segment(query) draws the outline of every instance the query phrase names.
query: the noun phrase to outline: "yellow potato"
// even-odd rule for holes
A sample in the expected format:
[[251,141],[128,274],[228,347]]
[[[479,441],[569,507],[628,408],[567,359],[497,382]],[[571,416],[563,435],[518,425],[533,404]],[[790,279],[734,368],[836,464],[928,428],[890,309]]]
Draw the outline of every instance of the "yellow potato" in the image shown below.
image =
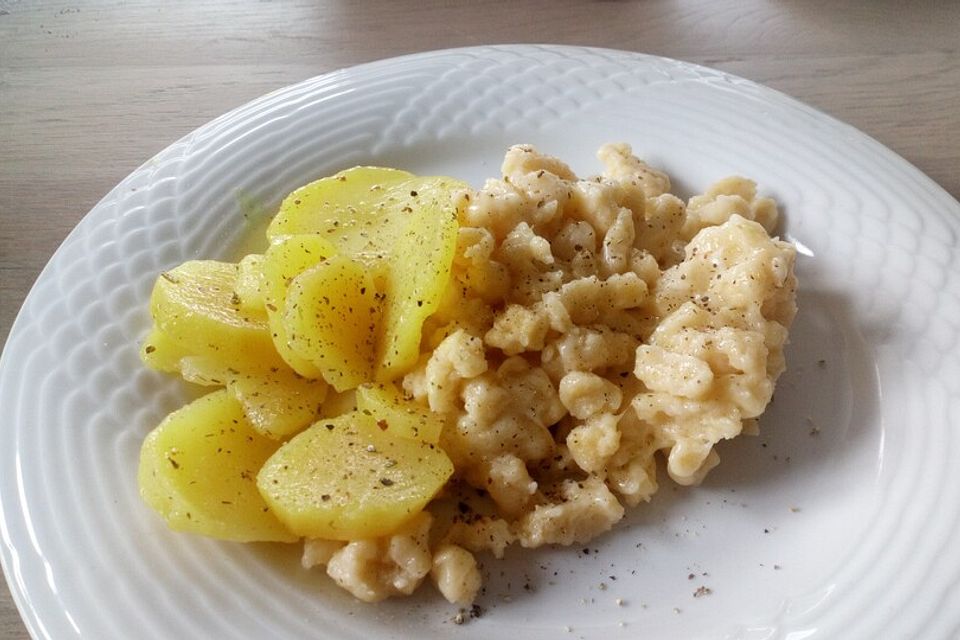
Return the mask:
[[412,210],[406,219],[407,224],[397,236],[387,272],[386,295],[382,324],[382,337],[378,352],[377,381],[389,381],[397,378],[415,366],[418,356],[423,323],[438,307],[449,279],[455,249],[458,228],[456,207],[453,198],[454,192],[467,186],[450,179],[440,178],[424,178],[418,183],[410,204]]
[[356,395],[357,410],[367,412],[376,417],[378,426],[390,435],[437,444],[444,425],[441,417],[404,396],[395,386],[389,383],[376,384],[365,384],[358,387]]
[[279,444],[256,433],[246,420],[239,404],[225,389],[207,395],[171,414],[148,435],[142,447],[138,478],[142,499],[165,519],[171,528],[232,541],[279,541],[292,542],[298,539],[273,514],[257,489],[255,478],[262,465],[278,448]]
[[263,496],[281,521],[293,532],[302,536],[340,540],[352,540],[377,537],[390,533],[421,511],[443,486],[452,473],[453,466],[446,454],[435,445],[389,435],[377,426],[377,418],[358,411],[336,418],[321,420],[283,445],[264,465],[257,478],[257,484]]
[[332,388],[328,393],[327,397],[322,406],[320,412],[320,419],[327,418],[337,417],[357,410],[356,389],[352,389],[341,393]]
[[225,386],[229,379],[239,374],[239,370],[228,367],[208,357],[187,355],[179,361],[179,372],[185,381],[204,386]]
[[285,438],[302,430],[314,422],[319,416],[328,388],[324,381],[304,378],[289,369],[266,374],[258,373],[241,374],[229,380],[226,386],[241,403],[245,415],[257,431],[270,438]]
[[151,298],[151,312],[157,329],[185,352],[193,355],[209,357],[224,365],[242,369],[281,366],[283,362],[273,345],[270,332],[265,319],[240,311],[234,299],[238,265],[214,261],[189,261],[168,272],[162,273],[155,284]]
[[374,233],[371,238],[375,245],[368,247],[358,232],[366,229],[376,232],[381,218],[379,208],[385,201],[386,188],[416,177],[412,174],[397,169],[374,167],[355,167],[310,183],[296,190],[284,199],[277,214],[267,229],[267,237],[272,240],[281,236],[299,234],[324,233],[345,253],[356,255],[363,251],[377,251],[384,246],[388,246],[389,239]]
[[321,236],[312,234],[279,237],[266,251],[262,265],[262,285],[270,330],[275,348],[285,362],[299,374],[309,378],[319,378],[322,372],[308,360],[294,352],[290,345],[289,338],[284,322],[287,295],[290,284],[297,275],[336,253],[334,247]]
[[[226,386],[170,415],[148,438],[141,451],[141,495],[176,528],[233,540],[293,540],[297,535],[344,540],[386,536],[422,510],[454,472],[451,461],[437,445],[443,420],[407,399],[392,385],[356,387],[372,380],[389,381],[405,373],[417,362],[423,321],[436,309],[449,280],[457,232],[458,192],[467,186],[448,178],[420,178],[393,169],[357,168],[304,187],[288,197],[267,233],[273,242],[264,254],[250,254],[238,265],[209,261],[188,262],[160,277],[150,303],[156,326],[141,350],[145,363],[199,384]],[[278,449],[274,439],[293,435],[320,415],[343,414],[319,421]],[[326,382],[338,391],[326,401]]]
[[448,280],[456,244],[458,193],[469,187],[464,183],[447,177],[420,177],[392,169],[357,167],[304,186],[286,198],[267,232],[270,237],[279,238],[291,234],[315,233],[332,242],[337,252],[357,259],[371,267],[378,288],[385,296],[382,325],[377,352],[377,381],[394,380],[414,366],[418,355],[422,323],[437,307]]
[[286,438],[311,425],[321,416],[320,408],[327,396],[328,387],[324,381],[305,378],[289,367],[276,367],[266,370],[241,371],[206,358],[188,356],[180,360],[180,373],[187,382],[208,386],[225,386],[240,404],[247,419],[257,432],[269,438],[279,439]]
[[266,302],[263,281],[263,264],[264,256],[260,254],[250,254],[241,259],[238,265],[238,276],[235,288],[239,309],[244,312],[261,316],[266,316]]
[[284,323],[289,345],[292,351],[318,369],[326,380],[338,391],[344,391],[372,379],[380,312],[380,302],[372,279],[362,264],[343,256],[333,256],[295,277],[289,287],[286,301]]
[[180,372],[184,379],[193,383],[208,386],[225,386],[241,405],[245,416],[257,432],[270,438],[277,439],[285,438],[302,430],[320,417],[321,406],[326,398],[328,387],[324,381],[304,378],[288,367],[275,367],[269,370],[242,371],[221,366],[208,358],[187,356],[180,361]]
[[154,327],[143,342],[140,352],[141,360],[148,366],[156,370],[171,373],[179,372],[181,359],[191,354],[159,329]]

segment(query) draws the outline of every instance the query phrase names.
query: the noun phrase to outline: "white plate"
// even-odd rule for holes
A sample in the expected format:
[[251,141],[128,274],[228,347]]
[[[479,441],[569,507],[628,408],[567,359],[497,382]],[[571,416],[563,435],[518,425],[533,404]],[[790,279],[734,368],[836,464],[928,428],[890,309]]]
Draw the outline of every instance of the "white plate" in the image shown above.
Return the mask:
[[[32,635],[53,638],[475,638],[947,638],[960,634],[960,487],[947,462],[960,457],[958,340],[960,204],[899,157],[866,136],[783,95],[718,71],[632,53],[560,47],[510,46],[454,50],[393,59],[325,75],[263,97],[204,126],[136,170],[90,212],[53,257],[23,306],[0,361],[0,487],[4,571]],[[479,180],[496,173],[506,145],[527,141],[568,160],[585,175],[599,169],[591,155],[602,142],[622,140],[674,177],[681,192],[690,193],[729,173],[750,175],[783,204],[786,235],[799,245],[800,306],[785,373],[759,436],[721,445],[722,464],[699,489],[665,488],[611,533],[585,548],[512,552],[506,562],[486,561],[485,615],[454,629],[451,608],[428,587],[412,600],[364,606],[330,585],[324,573],[300,570],[296,548],[227,544],[170,532],[139,500],[134,476],[143,435],[186,397],[179,382],[142,368],[136,346],[148,327],[147,298],[156,273],[188,258],[233,256],[253,211],[268,211],[301,183],[354,164],[371,163]]]

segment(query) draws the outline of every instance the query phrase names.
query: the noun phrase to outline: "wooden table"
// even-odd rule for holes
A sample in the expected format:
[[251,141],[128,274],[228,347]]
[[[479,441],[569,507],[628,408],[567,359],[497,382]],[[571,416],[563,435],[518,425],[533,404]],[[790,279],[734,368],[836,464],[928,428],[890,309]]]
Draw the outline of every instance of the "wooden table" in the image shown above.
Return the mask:
[[[719,68],[777,88],[867,132],[909,160],[960,199],[960,3],[876,1],[664,0],[589,2],[563,0],[483,1],[262,2],[255,0],[221,0],[200,3],[163,0],[99,0],[83,3],[0,0],[0,344],[5,340],[18,309],[42,267],[73,226],[107,191],[144,160],[207,120],[268,91],[342,66],[428,49],[491,43],[542,42],[603,46],[674,57]],[[5,587],[0,587],[0,637],[12,640],[29,637]]]

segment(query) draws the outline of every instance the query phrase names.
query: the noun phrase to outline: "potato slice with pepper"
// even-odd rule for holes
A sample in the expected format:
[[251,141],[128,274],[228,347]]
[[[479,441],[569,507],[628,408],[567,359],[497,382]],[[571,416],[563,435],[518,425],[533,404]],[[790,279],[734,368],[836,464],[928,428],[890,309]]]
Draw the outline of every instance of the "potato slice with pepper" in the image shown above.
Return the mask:
[[262,285],[269,326],[275,348],[285,362],[299,374],[309,378],[321,378],[321,371],[318,367],[291,348],[290,340],[284,320],[285,316],[287,295],[291,283],[298,275],[336,253],[335,248],[323,237],[313,234],[304,234],[278,238],[266,251],[262,264]]
[[377,425],[391,435],[437,444],[444,425],[442,418],[428,409],[407,398],[391,383],[369,384],[358,386],[356,397],[357,409],[377,417]]
[[152,369],[169,373],[179,373],[181,359],[191,354],[165,333],[153,327],[141,347],[140,354],[141,360]]
[[257,484],[264,498],[283,523],[296,535],[337,540],[352,540],[377,537],[390,533],[421,511],[443,486],[454,470],[452,464],[444,452],[435,445],[390,435],[377,426],[378,417],[358,411],[343,416],[318,422],[283,445],[264,465],[257,478]]
[[314,366],[338,392],[350,389],[373,378],[380,311],[380,299],[371,276],[362,264],[342,255],[328,258],[293,278],[288,290],[285,306],[284,328],[291,351]]
[[319,418],[321,407],[327,395],[328,387],[324,381],[307,379],[288,369],[266,374],[261,372],[242,373],[228,380],[227,387],[241,404],[245,415],[255,429],[265,436],[276,439],[285,438],[302,430]]
[[352,257],[374,270],[377,283],[385,297],[382,325],[376,357],[377,365],[376,378],[380,381],[394,380],[414,366],[418,355],[422,323],[436,309],[449,277],[456,243],[459,194],[469,188],[465,183],[446,177],[418,177],[398,170],[373,167],[356,167],[306,185],[286,198],[268,231],[268,236],[275,238],[297,233],[315,233],[330,241],[339,253]]
[[262,317],[239,310],[235,297],[235,288],[238,272],[237,264],[214,261],[190,261],[162,274],[156,281],[151,297],[150,308],[157,330],[186,353],[208,357],[226,366],[243,369],[284,365],[277,353],[266,320]]
[[389,381],[397,378],[415,366],[418,356],[423,323],[438,307],[449,279],[455,250],[458,226],[454,193],[467,187],[462,183],[445,178],[424,178],[416,183],[416,188],[409,191],[408,215],[396,238],[386,274],[386,296],[382,324],[382,336],[378,351],[377,381]]
[[141,450],[138,478],[142,499],[165,519],[172,529],[233,541],[294,541],[298,539],[273,514],[259,492],[255,480],[257,472],[280,444],[258,434],[246,420],[240,405],[227,390],[220,390],[207,395],[172,413],[147,436]]
[[274,439],[287,437],[310,425],[321,415],[320,408],[326,397],[328,388],[324,381],[304,378],[282,363],[274,363],[273,367],[242,370],[209,356],[198,356],[188,351],[155,327],[148,336],[141,349],[141,357],[148,366],[161,371],[179,374],[188,382],[204,386],[225,386],[241,404],[245,415],[255,429],[261,434]]
[[207,358],[187,356],[180,361],[180,373],[187,382],[209,386],[225,386],[241,405],[245,416],[257,432],[272,439],[285,438],[302,430],[314,422],[321,414],[321,407],[327,397],[328,387],[324,381],[304,378],[288,367],[277,367],[267,370],[242,371],[221,366]]
[[344,392],[338,392],[334,389],[330,389],[320,411],[319,415],[320,419],[337,417],[357,410],[356,389],[352,389]]
[[265,317],[266,309],[265,288],[263,282],[263,264],[264,256],[260,254],[250,254],[241,259],[238,265],[238,277],[235,287],[236,301],[240,310],[250,314],[257,314]]
[[389,200],[388,187],[416,178],[413,174],[397,169],[377,167],[355,167],[315,181],[297,189],[284,199],[278,212],[267,229],[267,236],[270,240],[289,235],[319,233],[329,234],[330,238],[343,252],[353,255],[372,250],[376,252],[389,245],[378,235],[368,236],[373,245],[367,245],[362,235],[365,229],[376,228],[383,214],[382,208]]

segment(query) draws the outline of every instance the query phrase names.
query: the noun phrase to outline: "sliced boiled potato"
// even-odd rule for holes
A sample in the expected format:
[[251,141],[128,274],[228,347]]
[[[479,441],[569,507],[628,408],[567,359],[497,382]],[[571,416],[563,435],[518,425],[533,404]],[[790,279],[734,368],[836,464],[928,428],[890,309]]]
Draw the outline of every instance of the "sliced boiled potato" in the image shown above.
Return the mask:
[[154,326],[142,344],[140,352],[141,360],[148,366],[156,370],[171,373],[179,372],[181,359],[191,354],[163,332]]
[[186,353],[209,357],[226,366],[245,368],[280,366],[283,362],[273,345],[270,331],[264,318],[242,312],[234,300],[238,269],[236,264],[213,261],[190,261],[160,275],[155,284],[150,301],[152,317],[158,330]]
[[398,170],[372,167],[356,167],[304,186],[286,198],[267,232],[273,238],[308,233],[319,234],[335,245],[337,253],[352,257],[366,264],[373,270],[377,286],[385,295],[382,325],[377,352],[377,381],[394,380],[414,366],[418,357],[422,323],[437,307],[448,280],[456,244],[458,200],[457,194],[469,188],[465,183],[446,177],[418,177]]
[[236,298],[239,309],[244,312],[264,316],[266,312],[265,288],[263,282],[263,264],[264,256],[260,254],[250,254],[241,259],[238,265],[238,276],[235,288]]
[[367,383],[357,388],[356,399],[358,410],[376,417],[378,427],[392,435],[437,444],[443,427],[443,419],[428,409],[407,398],[391,383],[371,384]]
[[343,392],[338,392],[334,389],[330,389],[320,411],[320,419],[327,418],[337,417],[357,410],[356,388]]
[[[279,210],[267,230],[267,237],[272,240],[284,235],[325,233],[343,252],[354,255],[364,252],[376,253],[389,246],[389,238],[382,237],[377,231],[382,225],[382,209],[389,200],[391,186],[416,178],[413,174],[396,169],[376,167],[355,167],[310,183],[296,190],[284,199]],[[369,245],[363,237],[363,233],[368,233]]]
[[240,405],[227,390],[220,390],[202,397],[170,415],[148,435],[142,447],[138,478],[142,499],[165,519],[171,528],[232,541],[294,541],[298,539],[274,515],[258,491],[255,478],[265,461],[277,450],[279,443],[259,435],[246,420]]
[[443,178],[428,178],[419,183],[417,189],[410,192],[414,202],[402,231],[397,237],[387,272],[386,295],[382,325],[382,336],[378,354],[377,381],[389,381],[397,378],[415,366],[418,356],[423,323],[438,307],[450,277],[458,229],[457,212],[453,197],[454,192],[465,187],[462,183]]
[[285,438],[300,431],[310,425],[321,415],[320,410],[326,398],[328,387],[324,381],[304,378],[288,367],[274,367],[268,370],[258,370],[242,371],[222,366],[208,358],[187,356],[180,361],[180,372],[184,379],[192,383],[209,386],[225,386],[240,404],[245,416],[256,431],[265,436],[275,439]]
[[284,321],[288,289],[294,278],[306,270],[336,253],[334,247],[321,236],[313,234],[279,237],[266,251],[262,265],[262,285],[269,326],[275,348],[285,362],[299,374],[309,378],[321,377],[320,369],[292,349]]
[[444,452],[435,445],[390,435],[377,426],[377,418],[358,411],[339,417],[320,421],[287,442],[265,463],[257,478],[257,484],[263,496],[281,521],[293,532],[300,536],[340,540],[353,540],[378,537],[390,533],[421,511],[443,486],[454,470],[452,464]]
[[206,386],[225,386],[229,379],[239,374],[239,370],[228,366],[208,357],[200,356],[186,356],[179,361],[179,371],[184,380],[191,383]]
[[[357,168],[301,188],[287,199],[267,232],[272,243],[265,253],[246,256],[239,265],[209,261],[188,262],[160,277],[150,303],[156,326],[143,346],[142,357],[149,365],[206,386],[226,386],[171,414],[147,439],[141,453],[140,481],[143,498],[166,518],[171,527],[231,540],[292,540],[299,536],[343,540],[374,538],[391,533],[421,511],[453,474],[452,462],[437,445],[443,420],[406,398],[390,383],[417,363],[423,322],[437,307],[449,280],[457,233],[458,193],[467,186],[450,178],[421,178],[393,169]],[[292,436],[281,448],[274,439]],[[337,390],[328,400],[327,381]]]
[[293,278],[288,290],[285,309],[284,326],[291,351],[314,366],[337,391],[345,391],[373,378],[380,311],[380,300],[371,276],[362,264],[342,255],[330,257]]
[[307,379],[288,369],[267,374],[259,373],[248,373],[239,375],[228,380],[227,387],[241,404],[245,415],[257,431],[270,438],[285,438],[302,430],[311,424],[318,418],[328,390],[327,384],[322,380]]
[[376,379],[382,382],[396,379],[416,365],[423,321],[436,309],[448,281],[457,239],[457,194],[468,188],[463,182],[446,177],[417,177],[399,170],[374,167],[356,167],[302,187],[285,199],[268,232],[273,238],[298,233],[317,233],[334,243],[337,252],[361,261],[373,271],[375,282],[385,296],[377,359]]

